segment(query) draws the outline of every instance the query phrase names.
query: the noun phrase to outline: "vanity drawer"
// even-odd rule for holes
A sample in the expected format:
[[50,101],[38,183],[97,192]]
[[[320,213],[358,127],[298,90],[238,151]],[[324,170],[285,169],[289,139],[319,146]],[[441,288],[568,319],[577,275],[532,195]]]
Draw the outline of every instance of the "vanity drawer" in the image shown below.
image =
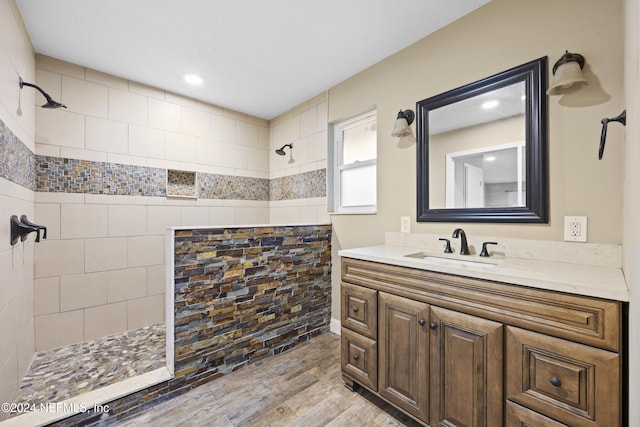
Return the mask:
[[343,327],[341,329],[341,362],[342,372],[350,376],[358,383],[369,388],[376,392],[378,383],[377,378],[378,365],[377,354],[377,345],[376,341],[362,336]]
[[529,410],[512,402],[507,401],[506,410],[506,427],[570,427],[565,424],[557,422],[551,419],[537,413]]
[[346,283],[342,283],[341,288],[341,325],[372,339],[377,340],[377,291],[359,286]]
[[620,356],[615,353],[513,327],[507,327],[506,358],[507,371],[506,376],[506,398],[531,410],[572,426],[599,426],[614,427],[620,425],[621,396],[620,377]]

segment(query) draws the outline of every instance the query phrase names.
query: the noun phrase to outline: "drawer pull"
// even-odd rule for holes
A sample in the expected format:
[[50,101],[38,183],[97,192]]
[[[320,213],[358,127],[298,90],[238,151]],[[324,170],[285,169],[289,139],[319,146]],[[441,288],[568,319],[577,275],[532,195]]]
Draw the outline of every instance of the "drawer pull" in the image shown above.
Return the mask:
[[354,361],[360,360],[359,359],[359,355],[353,355],[353,357]]
[[431,322],[429,326],[431,330],[434,330],[434,332],[437,328],[437,324],[433,322]]
[[550,380],[550,382],[553,386],[558,387],[560,387],[562,385],[561,380],[555,377],[552,377]]
[[418,322],[420,326],[424,326],[426,323],[424,319],[420,319]]
[[358,312],[358,307],[353,307],[352,310],[355,314],[356,313]]

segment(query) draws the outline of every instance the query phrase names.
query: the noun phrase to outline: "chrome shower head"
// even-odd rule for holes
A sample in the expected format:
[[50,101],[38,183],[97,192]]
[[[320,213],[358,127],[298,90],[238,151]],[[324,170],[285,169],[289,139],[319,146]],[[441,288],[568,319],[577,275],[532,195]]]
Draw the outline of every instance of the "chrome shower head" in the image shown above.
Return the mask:
[[280,148],[275,150],[276,154],[281,155],[279,156],[283,156],[286,154],[284,150],[286,148],[284,147],[289,147],[291,149],[293,148],[292,144],[285,144]]
[[52,99],[50,95],[49,95],[37,85],[29,83],[23,81],[21,77],[19,77],[19,85],[21,89],[25,86],[33,87],[37,90],[46,98],[47,102],[40,107],[50,109],[64,108],[68,108],[63,104],[58,102]]

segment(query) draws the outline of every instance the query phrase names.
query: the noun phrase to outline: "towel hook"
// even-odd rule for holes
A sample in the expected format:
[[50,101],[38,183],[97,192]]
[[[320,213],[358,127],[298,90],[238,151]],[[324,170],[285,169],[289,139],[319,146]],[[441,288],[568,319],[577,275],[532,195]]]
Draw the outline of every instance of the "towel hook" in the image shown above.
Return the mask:
[[604,150],[607,133],[607,126],[609,122],[618,122],[625,126],[626,126],[626,109],[621,114],[613,118],[604,118],[601,120],[602,126],[601,136],[598,157],[600,161],[602,159]]

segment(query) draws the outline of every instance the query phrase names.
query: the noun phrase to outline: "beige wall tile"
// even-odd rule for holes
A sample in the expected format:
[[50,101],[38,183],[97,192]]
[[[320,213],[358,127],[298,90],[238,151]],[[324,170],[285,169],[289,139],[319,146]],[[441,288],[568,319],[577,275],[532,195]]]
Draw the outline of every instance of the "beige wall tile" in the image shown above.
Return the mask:
[[212,165],[223,165],[223,142],[205,138],[197,138],[196,143],[196,157],[199,162]]
[[36,279],[34,282],[34,315],[37,316],[48,314],[56,313],[60,311],[60,277],[51,277],[49,278]]
[[232,225],[236,224],[235,213],[235,208],[226,206],[224,207],[210,207],[210,225]]
[[84,67],[47,56],[38,54],[36,57],[36,62],[37,68],[46,70],[68,76],[75,77],[81,79],[85,79],[85,69]]
[[196,139],[194,136],[170,132],[165,133],[165,155],[167,159],[184,162],[196,162]]
[[229,142],[235,141],[235,121],[227,117],[222,116],[214,114],[213,113],[210,117],[211,130],[210,134],[213,139]]
[[119,238],[85,239],[85,272],[92,272],[113,270],[127,268],[127,237],[121,237]]
[[36,344],[35,351],[44,351],[83,341],[83,310],[76,310],[63,313],[59,313],[35,317],[35,340]]
[[87,68],[85,70],[85,79],[88,81],[119,90],[128,90],[128,80],[109,74],[99,71]]
[[61,204],[60,211],[61,216],[60,221],[60,238],[63,239],[106,237],[108,230],[107,221],[108,217],[107,212],[107,206],[103,205],[85,204]]
[[109,118],[113,120],[146,126],[148,119],[148,108],[147,97],[129,92],[126,89],[120,90],[109,88]]
[[96,117],[108,118],[108,90],[105,86],[79,79],[62,75],[62,102],[64,102],[70,112],[78,113]]
[[151,236],[129,237],[128,239],[128,267],[134,267],[164,264],[164,235],[159,236]]
[[139,267],[120,270],[108,271],[108,302],[111,303],[132,299],[139,298],[146,296],[147,290],[147,284],[146,267]]
[[164,235],[168,227],[180,225],[181,221],[181,208],[176,206],[149,206],[147,209],[148,220],[147,218],[148,234],[151,235]]
[[51,145],[84,148],[85,126],[85,119],[83,115],[73,113],[59,110],[37,108],[36,111],[36,142]]
[[245,145],[252,147],[258,147],[258,127],[254,124],[238,121],[236,123],[235,135],[235,139],[238,144]]
[[[46,88],[46,92],[55,100],[61,100],[61,81],[62,77],[59,73],[41,69],[36,69],[36,84],[43,88]],[[44,97],[37,93],[35,100],[37,106],[43,105],[46,101]]]
[[35,277],[40,278],[56,276],[76,274],[84,272],[85,262],[85,245],[83,240],[47,240],[40,241],[35,247]]
[[223,164],[227,167],[231,168],[246,169],[247,167],[246,153],[247,149],[246,147],[240,146],[233,143],[224,143],[223,148]]
[[168,131],[179,132],[180,130],[180,121],[181,114],[179,105],[174,104],[150,98],[148,100],[148,123],[149,127]]
[[108,205],[108,234],[110,237],[121,236],[147,235],[147,206],[125,205]]
[[107,303],[107,273],[103,272],[93,273],[60,277],[60,312],[68,311],[105,304]]
[[111,304],[90,308],[84,310],[84,340],[90,340],[120,332],[127,330],[127,302],[121,302],[119,303]]
[[[314,106],[307,110],[301,113],[300,118],[300,137],[306,137],[312,135],[320,130],[320,125],[318,119],[318,108]],[[326,127],[326,122],[322,125]]]
[[[255,148],[246,148],[246,153],[247,169],[253,171],[262,171],[268,173],[269,169],[269,154],[266,150]],[[295,160],[295,154],[294,157]]]
[[86,119],[86,138],[85,145],[86,149],[112,153],[128,154],[128,127],[126,123],[87,116]]
[[209,224],[209,209],[205,207],[181,207],[181,219],[180,226],[200,226]]
[[130,330],[158,324],[164,321],[164,299],[163,295],[156,295],[144,298],[132,300],[128,301],[128,329]]
[[156,265],[154,266],[147,266],[147,296],[165,294],[166,290],[166,265]]
[[134,125],[129,125],[129,154],[136,156],[141,156],[145,157],[163,159],[165,156],[165,149],[164,132],[159,129],[155,129]]
[[60,147],[60,151],[59,156],[64,158],[68,158],[101,162],[105,162],[108,161],[108,153],[99,151],[90,150],[68,147]]
[[209,113],[203,111],[190,108],[183,107],[181,111],[181,132],[191,135],[201,137],[209,137],[210,135]]

